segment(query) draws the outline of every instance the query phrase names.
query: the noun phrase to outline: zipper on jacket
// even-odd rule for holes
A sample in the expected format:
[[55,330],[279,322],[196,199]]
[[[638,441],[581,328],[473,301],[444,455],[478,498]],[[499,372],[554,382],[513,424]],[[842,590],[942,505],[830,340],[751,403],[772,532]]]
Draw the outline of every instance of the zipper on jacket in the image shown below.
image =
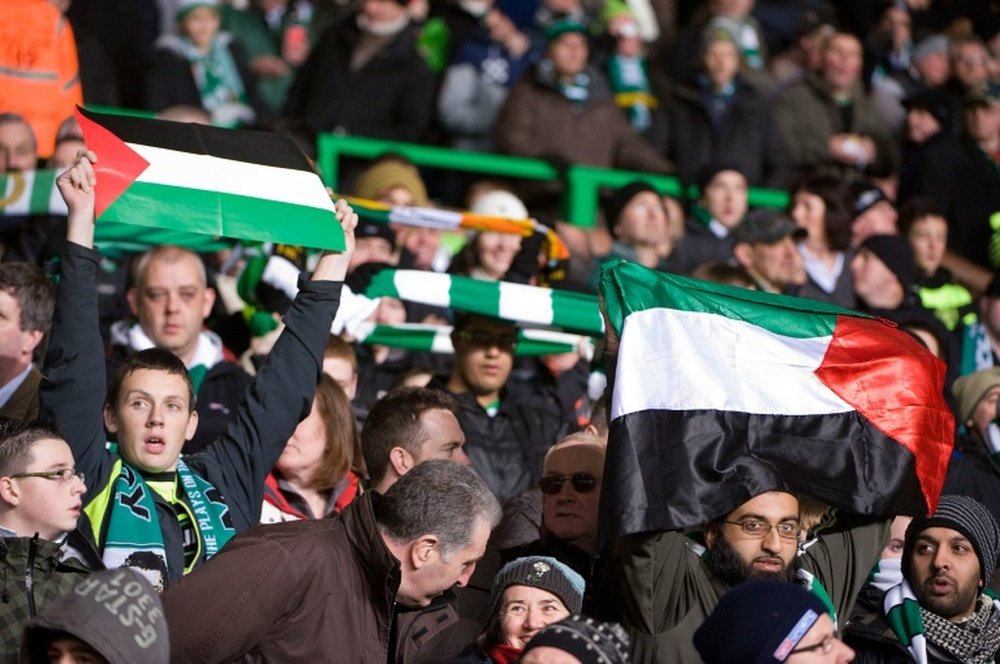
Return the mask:
[[28,555],[25,576],[25,584],[29,614],[30,618],[34,619],[37,613],[33,588],[33,568],[36,555],[39,537],[39,533],[36,532],[29,542]]

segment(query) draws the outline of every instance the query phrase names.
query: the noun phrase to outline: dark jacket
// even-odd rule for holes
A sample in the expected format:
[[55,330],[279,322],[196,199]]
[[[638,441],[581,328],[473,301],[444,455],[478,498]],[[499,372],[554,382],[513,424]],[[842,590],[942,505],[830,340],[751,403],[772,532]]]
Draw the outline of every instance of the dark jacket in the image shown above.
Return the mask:
[[[514,390],[503,390],[500,405],[496,416],[490,417],[471,392],[452,393],[459,405],[457,416],[467,441],[465,448],[473,466],[501,503],[536,483],[541,477],[543,457],[549,448],[575,428],[561,413],[555,399],[546,399],[544,395],[521,394]],[[442,380],[436,380],[428,386],[446,389]]]
[[[219,563],[200,569],[163,596],[167,621],[171,628],[171,653],[174,662],[225,662],[247,655],[255,662],[342,662],[380,664],[415,661],[422,647],[434,648],[435,639],[459,619],[445,599],[421,610],[400,612],[397,617],[396,595],[401,581],[400,564],[385,545],[375,520],[373,504],[379,494],[368,491],[336,517],[263,526],[236,537],[218,556]],[[441,657],[456,654],[463,643],[447,653],[437,653]],[[393,652],[390,637],[394,633],[396,646]]]
[[[151,56],[149,69],[146,74],[144,98],[144,105],[148,110],[157,111],[176,105],[185,105],[203,108],[202,99],[189,62],[184,56],[170,48],[160,46],[154,50]],[[265,111],[257,95],[255,81],[248,68],[246,55],[241,45],[235,41],[229,41],[227,47],[234,62],[243,86],[247,104],[256,112],[258,120],[263,119]]]
[[[237,533],[258,524],[265,480],[299,421],[309,414],[321,368],[322,355],[339,301],[341,283],[302,280],[298,297],[284,319],[287,328],[273,348],[269,360],[247,392],[231,427],[202,453],[184,457],[191,471],[219,490],[217,495],[228,507],[228,515]],[[99,253],[68,242],[61,258],[61,276],[41,395],[44,412],[50,413],[63,428],[79,469],[86,474],[87,500],[93,501],[113,479],[110,474],[117,457],[106,450],[102,414],[105,396],[105,363],[97,320],[97,297],[94,281]],[[153,491],[167,558],[167,583],[177,581],[184,572],[182,533],[175,509]],[[91,534],[99,550],[103,549],[102,533],[95,533],[86,516],[81,519],[80,529]]]
[[[673,166],[635,133],[624,111],[616,105],[606,80],[595,68],[588,68],[586,72],[591,81],[587,101],[572,102],[559,91],[554,72],[542,62],[526,72],[511,90],[498,114],[495,126],[496,151],[519,156],[551,159],[562,164],[577,164],[660,173],[671,171]],[[559,191],[560,184],[537,188],[537,195]]]
[[18,651],[23,627],[43,608],[72,589],[74,585],[91,572],[82,562],[72,558],[61,560],[62,545],[41,538],[31,537],[0,537],[0,663],[18,662]]
[[921,193],[934,198],[948,220],[948,248],[985,268],[992,267],[989,254],[990,242],[993,233],[989,217],[1000,208],[1000,168],[967,135],[959,138],[939,142],[925,152],[919,179]]
[[905,645],[900,642],[887,623],[880,609],[853,621],[844,631],[843,639],[855,652],[854,664],[908,664],[914,661]]
[[[635,661],[680,664],[701,662],[692,642],[693,634],[715,607],[728,586],[714,574],[702,559],[693,541],[680,530],[631,535],[622,539],[615,566],[621,569],[605,575],[612,580],[609,590],[617,583],[617,594],[609,595],[605,602],[623,610],[623,618],[632,640],[632,653]],[[846,619],[857,595],[884,545],[888,532],[888,522],[840,515],[842,523],[836,524],[806,545],[799,558],[802,568],[815,576],[827,592],[841,621]]]
[[[792,86],[779,96],[774,107],[777,121],[788,148],[793,168],[801,172],[820,170],[853,180],[862,179],[864,175],[884,177],[896,171],[899,161],[898,150],[889,127],[875,109],[868,97],[859,86],[854,95],[849,121],[846,125],[824,79],[811,73],[802,81]],[[829,139],[833,134],[849,132],[873,139],[877,158],[863,170],[835,161],[829,153]]]
[[302,120],[312,132],[331,132],[414,142],[422,138],[429,124],[433,110],[434,80],[424,62],[415,49],[417,27],[410,25],[362,67],[355,72],[350,69],[351,56],[362,37],[353,15],[346,21],[328,28],[322,35],[298,73],[288,94],[284,115],[290,118]]
[[710,163],[730,163],[738,167],[752,186],[779,188],[787,186],[791,172],[787,147],[774,119],[773,109],[762,96],[740,79],[736,79],[735,91],[727,109],[717,123],[713,122],[708,106],[711,102],[705,93],[695,88],[681,88],[676,90],[668,108],[668,141],[667,156],[677,165],[678,175],[684,183],[695,183],[701,170]]

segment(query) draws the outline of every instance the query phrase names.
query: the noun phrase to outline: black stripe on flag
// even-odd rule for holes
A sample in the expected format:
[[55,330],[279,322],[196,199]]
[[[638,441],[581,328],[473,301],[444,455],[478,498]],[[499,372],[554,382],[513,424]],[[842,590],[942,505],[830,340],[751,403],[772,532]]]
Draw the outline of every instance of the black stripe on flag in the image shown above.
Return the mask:
[[210,155],[221,158],[274,167],[314,172],[312,165],[292,139],[279,133],[244,130],[232,130],[197,124],[139,118],[101,113],[80,109],[85,116],[104,127],[125,142],[202,155]]
[[782,490],[805,495],[858,515],[926,514],[927,507],[915,470],[915,458],[906,448],[878,431],[856,412],[829,415],[779,416],[708,410],[684,411],[646,410],[620,417],[611,423],[600,505],[601,545],[609,544],[619,535],[697,526],[730,512],[754,496],[769,490]]

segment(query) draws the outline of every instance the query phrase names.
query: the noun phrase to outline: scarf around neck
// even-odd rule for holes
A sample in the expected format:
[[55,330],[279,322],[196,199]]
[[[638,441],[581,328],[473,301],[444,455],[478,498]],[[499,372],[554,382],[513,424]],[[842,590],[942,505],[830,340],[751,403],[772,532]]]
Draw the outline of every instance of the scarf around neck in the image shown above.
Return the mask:
[[909,583],[905,580],[886,591],[883,605],[884,615],[893,633],[906,648],[917,664],[928,664],[928,646],[934,652],[943,652],[959,661],[971,664],[987,664],[995,661],[994,656],[1000,646],[1000,601],[983,594],[978,598],[976,615],[962,623],[953,623],[931,613],[920,606]]
[[[144,576],[160,593],[165,589],[168,569],[166,551],[152,490],[138,471],[119,457],[113,466],[109,480],[100,494],[88,503],[84,509],[94,529],[94,536],[106,568],[132,567]],[[236,533],[228,507],[214,486],[191,471],[183,460],[178,460],[177,475],[191,513],[195,519],[195,528],[202,552],[207,560],[215,555]]]

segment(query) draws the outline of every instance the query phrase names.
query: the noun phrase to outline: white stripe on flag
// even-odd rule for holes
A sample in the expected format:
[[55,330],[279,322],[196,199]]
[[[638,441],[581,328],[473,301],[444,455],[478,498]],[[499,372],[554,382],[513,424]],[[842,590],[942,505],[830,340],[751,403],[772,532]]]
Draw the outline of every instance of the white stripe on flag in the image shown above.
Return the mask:
[[814,372],[822,362],[831,337],[796,339],[773,334],[755,326],[718,315],[665,309],[650,309],[630,314],[624,323],[618,357],[611,418],[650,409],[677,410],[707,409],[774,415],[807,415],[849,412],[855,410],[820,382]]
[[416,301],[435,306],[446,307],[451,306],[450,293],[451,275],[417,271],[413,270],[396,271],[393,282],[400,299]]
[[506,282],[499,282],[499,317],[510,320],[540,324],[551,325],[554,317],[551,290]]
[[268,166],[204,155],[200,155],[144,145],[128,143],[128,145],[151,164],[136,181],[191,189],[216,191],[220,193],[281,202],[333,211],[333,204],[315,174],[308,171]]

